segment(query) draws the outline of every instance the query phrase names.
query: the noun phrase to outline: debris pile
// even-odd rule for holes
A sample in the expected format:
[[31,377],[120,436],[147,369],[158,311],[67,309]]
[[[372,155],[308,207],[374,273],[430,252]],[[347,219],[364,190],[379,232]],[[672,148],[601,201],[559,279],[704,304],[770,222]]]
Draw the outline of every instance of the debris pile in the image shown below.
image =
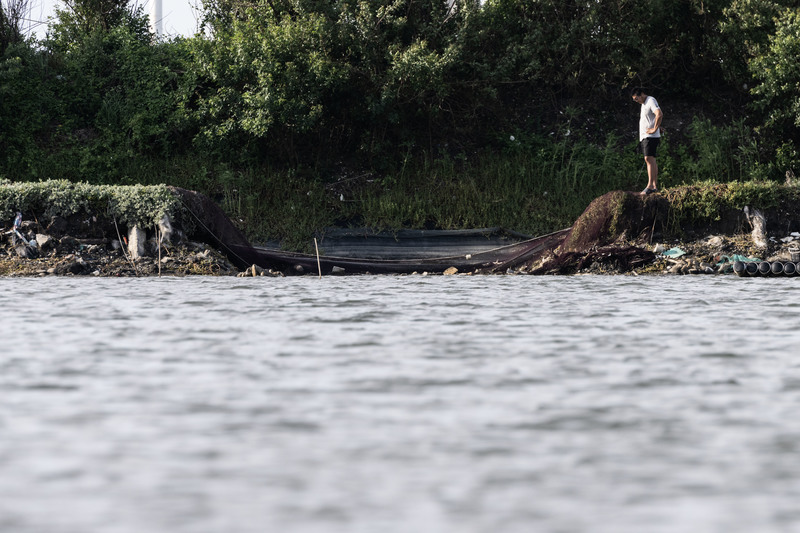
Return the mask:
[[150,235],[141,231],[142,243],[135,243],[136,251],[130,250],[131,240],[128,232],[108,234],[97,229],[105,226],[114,228],[104,220],[69,220],[59,217],[52,217],[45,226],[37,220],[26,220],[19,212],[11,228],[2,228],[2,240],[0,244],[0,275],[11,276],[81,275],[104,276],[207,275],[236,275],[238,271],[227,258],[206,244],[188,240],[179,232],[171,232],[168,238],[156,238],[164,236],[163,229]]

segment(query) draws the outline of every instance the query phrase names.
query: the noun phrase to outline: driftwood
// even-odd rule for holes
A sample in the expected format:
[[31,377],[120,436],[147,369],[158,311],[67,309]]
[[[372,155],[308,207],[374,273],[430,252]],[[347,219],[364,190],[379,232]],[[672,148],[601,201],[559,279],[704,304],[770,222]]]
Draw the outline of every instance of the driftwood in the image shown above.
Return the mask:
[[750,209],[749,206],[745,206],[744,211],[746,217],[752,228],[751,236],[755,245],[761,249],[766,249],[768,245],[766,229],[766,220],[762,212],[757,209]]

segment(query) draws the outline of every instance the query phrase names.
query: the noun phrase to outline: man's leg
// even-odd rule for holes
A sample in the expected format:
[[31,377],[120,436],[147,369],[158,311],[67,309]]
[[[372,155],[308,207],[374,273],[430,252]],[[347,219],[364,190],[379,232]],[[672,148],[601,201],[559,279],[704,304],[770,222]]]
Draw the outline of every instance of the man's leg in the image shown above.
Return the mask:
[[644,157],[647,169],[648,179],[648,183],[647,187],[653,190],[657,190],[658,165],[655,156],[646,156]]

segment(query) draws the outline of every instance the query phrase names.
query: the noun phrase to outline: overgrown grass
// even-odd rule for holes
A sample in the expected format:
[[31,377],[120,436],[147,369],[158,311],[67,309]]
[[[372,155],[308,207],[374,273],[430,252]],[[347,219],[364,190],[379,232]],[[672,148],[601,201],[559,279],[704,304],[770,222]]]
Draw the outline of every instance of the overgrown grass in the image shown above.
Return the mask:
[[380,231],[404,228],[455,229],[498,226],[529,234],[540,234],[569,226],[595,197],[613,189],[638,190],[644,178],[632,145],[619,150],[617,138],[610,137],[604,147],[564,137],[559,142],[538,138],[525,140],[511,139],[498,149],[487,149],[470,157],[428,156],[409,162],[395,172],[379,177],[371,175],[340,177],[335,180],[266,168],[261,169],[233,170],[226,167],[198,168],[193,172],[176,172],[170,183],[202,191],[212,196],[253,241],[279,241],[286,249],[309,250],[312,236],[331,226],[369,227]]
[[569,226],[595,197],[609,190],[635,188],[641,177],[637,177],[637,160],[624,152],[613,148],[617,139],[610,138],[607,146],[599,147],[584,141],[549,143],[534,139],[526,145],[515,138],[501,151],[486,151],[472,157],[470,164],[449,158],[426,159],[382,180],[380,191],[365,191],[358,199],[366,225],[381,228],[412,227],[433,227],[447,229],[500,226],[526,233],[538,234]]
[[712,223],[719,221],[724,214],[734,210],[741,210],[746,206],[756,207],[760,209],[770,209],[778,207],[782,201],[797,198],[798,192],[797,187],[790,187],[771,181],[758,181],[719,183],[705,181],[664,191],[669,202],[676,225]]
[[163,185],[146,186],[142,185],[128,186],[94,185],[86,183],[75,183],[64,180],[51,180],[39,182],[12,183],[6,180],[0,180],[0,220],[13,220],[17,212],[21,212],[26,219],[29,215],[50,217],[55,216],[69,217],[76,214],[101,215],[112,217],[127,225],[138,225],[142,227],[152,227],[165,215],[175,216],[179,209],[179,200]]
[[731,124],[720,126],[714,125],[708,118],[695,117],[687,129],[687,143],[671,146],[668,136],[659,148],[659,164],[664,184],[669,186],[688,185],[700,182],[726,183],[734,181],[767,180],[769,176],[781,175],[786,169],[779,170],[780,162],[763,159],[756,134],[750,127],[746,125],[744,119],[734,120]]

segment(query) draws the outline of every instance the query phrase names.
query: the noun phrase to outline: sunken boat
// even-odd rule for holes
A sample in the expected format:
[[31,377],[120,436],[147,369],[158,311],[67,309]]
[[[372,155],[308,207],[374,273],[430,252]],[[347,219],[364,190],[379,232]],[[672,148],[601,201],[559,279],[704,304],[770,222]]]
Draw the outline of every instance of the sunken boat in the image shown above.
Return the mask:
[[[228,245],[231,252],[245,262],[272,269],[287,270],[297,274],[312,273],[327,274],[334,273],[357,274],[407,274],[417,272],[441,273],[453,268],[460,272],[504,272],[531,260],[543,252],[552,248],[554,243],[562,241],[568,229],[502,246],[488,246],[477,250],[466,245],[458,255],[433,255],[422,237],[416,248],[400,247],[400,251],[410,255],[428,252],[420,257],[401,258],[375,255],[365,252],[366,255],[348,255],[306,254],[250,245]],[[450,235],[457,243],[458,235]]]
[[449,231],[437,230],[404,230],[397,232],[373,232],[369,230],[331,230],[323,241],[322,253],[307,254],[251,244],[214,201],[202,194],[173,186],[172,191],[178,196],[199,227],[204,239],[225,253],[236,266],[243,269],[256,265],[265,269],[278,270],[288,274],[328,274],[332,273],[355,274],[407,274],[416,272],[441,273],[453,268],[460,272],[503,272],[535,259],[561,242],[570,230],[565,229],[545,235],[531,237],[499,228]]

